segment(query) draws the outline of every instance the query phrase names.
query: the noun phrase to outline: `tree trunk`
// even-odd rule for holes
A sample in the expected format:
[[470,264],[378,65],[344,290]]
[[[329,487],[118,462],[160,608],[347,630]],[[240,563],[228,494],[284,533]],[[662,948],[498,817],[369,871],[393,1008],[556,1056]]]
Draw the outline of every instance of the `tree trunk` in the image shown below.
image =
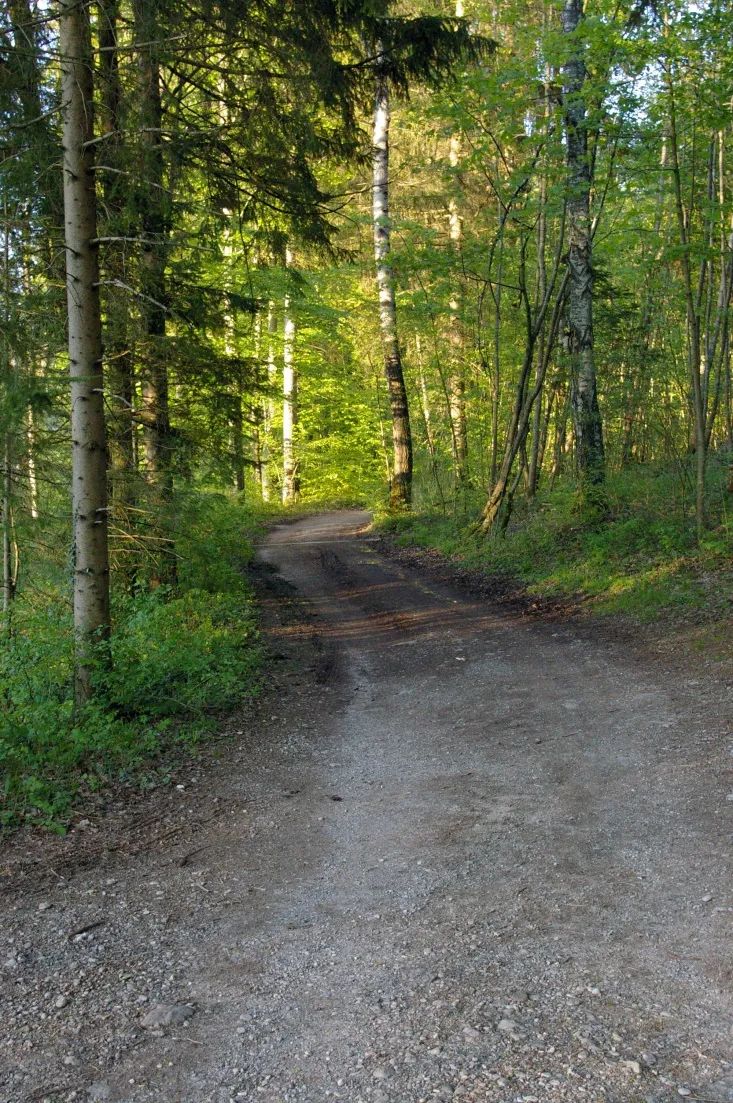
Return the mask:
[[[2,580],[4,624],[7,635],[11,633],[11,605],[14,594],[12,579],[12,529],[11,512],[12,490],[12,443],[10,417],[10,409],[3,413],[6,420],[4,439],[2,483],[2,558],[3,576]],[[0,366],[5,391],[9,396],[12,392],[16,368],[11,352],[10,341],[11,297],[11,261],[10,222],[6,194],[3,198],[3,218],[4,222],[3,247],[3,354]]]
[[162,141],[162,110],[157,9],[157,0],[133,0],[133,7],[139,71],[141,148],[141,179],[137,199],[143,243],[141,261],[141,314],[144,346],[142,392],[142,414],[146,468],[149,482],[164,501],[172,493],[168,377],[164,349],[166,330],[166,268],[167,212]]
[[78,705],[92,697],[94,660],[90,651],[93,644],[109,635],[110,607],[107,518],[107,456],[104,415],[101,316],[100,312],[96,204],[93,147],[93,91],[90,34],[86,8],[73,0],[61,0],[59,21],[62,80],[64,202],[69,353],[71,385],[73,560],[73,610],[76,647],[75,694]]
[[[539,206],[537,230],[537,301],[543,301],[547,287],[547,266],[546,261],[547,227],[548,172],[546,162],[542,168],[540,183]],[[530,499],[534,497],[537,491],[542,459],[541,452],[542,408],[542,392],[539,393],[533,412],[530,454],[527,469],[527,494]],[[546,64],[545,69],[543,91],[543,112],[545,131],[548,140],[551,115],[550,90],[553,74],[551,67]],[[543,360],[545,336],[543,331],[539,337],[538,360],[538,369]]]
[[160,32],[158,24],[158,0],[132,0],[139,83],[140,181],[136,191],[136,200],[142,244],[140,260],[140,314],[142,327],[140,420],[142,424],[146,476],[150,489],[150,505],[160,541],[157,569],[150,579],[151,585],[176,582],[177,562],[168,522],[169,505],[173,492],[172,459],[172,437],[169,412],[169,387],[166,348],[167,289],[166,280],[169,216],[162,137],[163,115],[160,66]]
[[[568,259],[569,279],[567,314],[570,333],[570,355],[573,421],[578,468],[586,499],[597,499],[605,477],[605,461],[602,425],[597,395],[594,355],[592,243],[590,213],[591,170],[588,149],[588,137],[584,91],[586,72],[581,43],[574,43],[564,67],[564,106],[567,148],[568,185],[567,210],[569,236]],[[566,36],[576,35],[583,20],[583,0],[565,0],[562,18],[563,31]]]
[[432,474],[436,489],[441,501],[441,504],[444,514],[446,510],[446,502],[440,478],[438,459],[429,394],[424,371],[420,335],[415,333],[415,356],[418,376],[419,398],[419,406],[423,422],[426,446],[429,454]]
[[501,337],[503,273],[504,257],[504,220],[499,204],[498,215],[500,225],[499,234],[497,278],[494,300],[493,353],[491,411],[491,474],[490,478],[492,490],[497,480],[498,470],[500,397],[501,381]]
[[[129,512],[135,503],[134,426],[133,422],[134,394],[133,360],[130,344],[129,322],[130,308],[128,293],[112,281],[123,279],[125,266],[125,242],[121,244],[109,243],[106,250],[106,268],[109,275],[105,299],[106,312],[105,353],[109,411],[108,429],[112,504],[118,522],[130,526]],[[101,113],[100,130],[105,139],[105,163],[112,171],[103,172],[103,193],[107,224],[106,231],[110,236],[126,236],[129,212],[129,187],[123,164],[120,135],[123,125],[120,115],[122,96],[118,58],[119,0],[100,0],[98,7],[99,60],[101,91]]]
[[[486,534],[492,529],[499,516],[510,486],[512,496],[519,482],[511,484],[511,472],[517,455],[522,454],[521,472],[527,463],[526,442],[533,408],[541,393],[558,333],[569,282],[569,272],[565,272],[558,286],[558,278],[562,265],[562,249],[565,219],[564,214],[559,228],[552,273],[548,282],[546,272],[539,283],[543,284],[542,295],[533,305],[527,283],[524,244],[521,249],[517,276],[524,313],[526,330],[522,368],[516,386],[515,397],[505,440],[502,463],[495,478],[479,524],[480,530]],[[536,368],[534,385],[530,388],[530,377],[539,340],[544,331],[548,327]],[[494,297],[498,315],[499,303],[497,293]],[[551,315],[549,309],[554,292],[555,297]]]
[[[242,369],[238,355],[239,351],[234,316],[228,312],[224,315],[224,348],[227,359],[233,369],[229,401],[231,405],[229,421],[231,437],[232,462],[234,487],[238,493],[243,494],[245,490],[244,412],[243,397]],[[259,314],[254,320],[255,330],[255,358],[259,355],[260,329]],[[257,454],[255,454],[255,474],[259,474],[257,463]],[[254,440],[257,441],[257,427],[255,422]],[[227,244],[225,254],[231,251]]]
[[[490,532],[496,522],[508,491],[513,465],[517,455],[526,448],[526,439],[529,429],[531,413],[544,384],[552,349],[555,343],[566,289],[563,284],[556,300],[542,358],[538,364],[533,388],[528,391],[528,387],[535,349],[542,322],[541,317],[538,324],[532,325],[528,331],[523,364],[516,390],[516,395],[508,429],[503,459],[480,521],[480,530],[485,533]],[[517,481],[512,488],[512,494],[516,491]]]
[[[257,393],[255,399],[248,407],[249,417],[252,428],[252,459],[255,481],[261,499],[262,496],[262,446],[264,411],[260,398]],[[235,410],[238,415],[239,424],[234,433],[235,469],[235,479],[238,489],[244,490],[244,449],[243,426],[244,422],[243,405],[243,383],[240,369],[238,370],[237,381],[237,393],[238,403]],[[258,310],[254,320],[254,352],[256,389],[260,388],[262,380],[261,362],[262,344],[262,321],[261,314]],[[238,486],[241,472],[241,488]]]
[[540,427],[539,440],[539,445],[537,459],[537,471],[538,475],[542,468],[546,452],[549,435],[550,424],[558,391],[558,386],[557,381],[554,382],[549,391],[543,422]]
[[702,536],[705,524],[705,480],[707,456],[705,396],[701,377],[702,357],[702,342],[699,295],[695,292],[690,255],[690,240],[689,225],[683,197],[677,127],[675,91],[671,72],[667,68],[666,73],[669,98],[669,123],[670,157],[680,244],[682,248],[680,260],[683,274],[687,319],[688,343],[688,367],[691,391],[693,445],[696,459],[696,524],[698,537]]
[[[231,420],[232,444],[234,476],[234,487],[238,493],[243,494],[245,489],[244,435],[243,431],[244,423],[241,389],[238,385],[233,400],[233,406]],[[257,454],[254,459],[257,465]]]
[[273,304],[270,300],[268,307],[267,333],[268,339],[266,380],[267,392],[264,398],[262,408],[261,439],[261,492],[263,502],[270,501],[271,493],[270,463],[271,459],[270,440],[275,411],[274,406],[273,391],[277,374],[275,350],[275,337],[277,330],[277,320]]
[[[454,279],[454,290],[450,300],[449,339],[451,351],[451,360],[449,382],[449,399],[454,472],[457,489],[464,487],[468,480],[468,445],[465,394],[466,388],[463,332],[462,327],[462,310],[463,290],[460,269],[463,228],[458,202],[454,193],[449,199],[449,235],[456,272]],[[459,136],[454,133],[450,137],[449,164],[454,173],[454,182],[460,158],[461,145]],[[455,12],[456,18],[464,18],[463,0],[456,0]]]
[[8,431],[5,436],[3,471],[2,513],[3,607],[5,629],[8,635],[11,631],[11,608],[15,593],[12,548],[12,467],[11,437]]
[[377,81],[373,133],[373,225],[376,277],[379,299],[380,325],[392,423],[393,463],[390,491],[390,505],[392,509],[408,509],[411,503],[412,491],[413,456],[409,410],[398,337],[394,279],[390,258],[389,189],[389,130],[390,120],[389,91],[386,77],[380,75]]
[[[297,374],[294,357],[294,347],[296,328],[292,314],[290,297],[286,296],[284,302],[283,355],[283,472],[282,501],[286,506],[296,502],[299,494],[299,478],[294,436],[297,423]],[[293,258],[289,249],[286,254],[286,266],[291,266]]]
[[561,401],[559,394],[556,409],[554,432],[553,463],[550,482],[552,486],[564,470],[564,458],[568,451],[567,428],[570,410],[570,393],[568,389]]
[[639,370],[629,373],[628,388],[624,407],[621,455],[621,466],[626,467],[630,464],[634,453],[634,434],[639,413],[643,407],[650,378],[650,354],[654,341],[653,317],[656,297],[654,283],[654,277],[664,249],[664,244],[660,237],[666,189],[667,138],[662,141],[660,157],[660,176],[653,233],[654,251],[653,260],[646,277],[640,325],[642,346]]
[[36,443],[33,411],[30,406],[27,411],[26,420],[27,461],[29,493],[29,505],[31,518],[35,521],[39,519],[38,488],[38,481],[35,454]]

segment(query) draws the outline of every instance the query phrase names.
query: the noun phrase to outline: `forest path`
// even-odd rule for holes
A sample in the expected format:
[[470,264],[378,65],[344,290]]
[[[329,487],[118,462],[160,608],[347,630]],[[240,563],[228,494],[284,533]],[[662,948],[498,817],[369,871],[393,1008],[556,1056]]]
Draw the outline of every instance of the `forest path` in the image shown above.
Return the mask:
[[[109,913],[98,939],[44,951],[49,1013],[12,1099],[209,1102],[412,1103],[422,1100],[630,1103],[688,1098],[733,1101],[730,933],[733,893],[730,865],[730,745],[723,724],[699,708],[700,684],[643,666],[597,632],[512,617],[446,584],[433,582],[382,554],[363,513],[343,510],[279,525],[263,545],[266,625],[282,671],[261,728],[198,784],[189,812],[199,817],[197,834],[182,850],[164,846],[70,875],[35,922],[80,923],[84,893],[105,892]],[[138,1020],[158,1000],[196,1005],[189,1022],[150,1032]],[[52,1002],[73,967],[85,978],[62,1009]],[[22,929],[26,905],[13,916]]]

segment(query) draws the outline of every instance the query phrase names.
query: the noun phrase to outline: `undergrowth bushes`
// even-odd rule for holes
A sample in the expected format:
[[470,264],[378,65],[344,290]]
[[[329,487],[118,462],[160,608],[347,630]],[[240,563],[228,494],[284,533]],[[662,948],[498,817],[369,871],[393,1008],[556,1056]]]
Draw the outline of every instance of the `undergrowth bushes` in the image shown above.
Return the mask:
[[55,592],[21,592],[13,608],[13,635],[0,644],[0,773],[3,779],[0,824],[7,826],[26,820],[61,828],[83,793],[100,788],[113,777],[136,781],[150,778],[184,745],[191,745],[211,727],[216,711],[233,706],[256,690],[260,657],[254,604],[246,573],[258,520],[245,508],[222,495],[197,494],[179,502],[180,531],[176,546],[179,562],[179,581],[174,591],[163,587],[115,596],[112,672],[98,677],[98,698],[80,711],[74,709],[72,698],[72,636],[70,612],[63,578],[58,578]]
[[[506,530],[483,538],[468,521],[432,511],[385,521],[402,543],[433,547],[487,573],[519,579],[532,594],[562,597],[582,596],[599,612],[624,612],[645,621],[664,613],[695,613],[713,618],[729,614],[733,589],[733,522],[731,497],[725,490],[725,470],[711,465],[708,489],[710,527],[701,541],[697,540],[689,494],[681,488],[677,471],[644,467],[609,476],[607,486],[608,514],[601,519],[584,517],[578,507],[577,489],[570,481],[542,491],[534,502],[518,502]],[[470,515],[475,520],[481,508],[477,500]]]

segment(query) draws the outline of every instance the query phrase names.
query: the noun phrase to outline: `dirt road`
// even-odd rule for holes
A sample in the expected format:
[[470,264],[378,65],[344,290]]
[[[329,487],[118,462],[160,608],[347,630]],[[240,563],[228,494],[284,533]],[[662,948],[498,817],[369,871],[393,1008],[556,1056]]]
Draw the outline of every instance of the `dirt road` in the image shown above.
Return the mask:
[[[65,841],[52,877],[38,865],[8,894],[2,920],[8,958],[2,970],[3,1035],[0,1041],[0,1099],[11,1101],[91,1099],[122,1102],[413,1103],[423,1100],[630,1103],[688,1098],[725,1103],[733,1100],[730,932],[733,892],[730,864],[731,792],[730,688],[717,687],[711,716],[707,686],[636,658],[598,632],[511,617],[447,584],[430,581],[382,554],[363,513],[340,511],[275,528],[260,555],[273,572],[266,584],[266,622],[278,672],[256,726],[223,746],[219,762],[194,770],[148,846],[109,849],[81,869]],[[183,1022],[145,1028],[141,1022],[157,1004],[175,1005]]]

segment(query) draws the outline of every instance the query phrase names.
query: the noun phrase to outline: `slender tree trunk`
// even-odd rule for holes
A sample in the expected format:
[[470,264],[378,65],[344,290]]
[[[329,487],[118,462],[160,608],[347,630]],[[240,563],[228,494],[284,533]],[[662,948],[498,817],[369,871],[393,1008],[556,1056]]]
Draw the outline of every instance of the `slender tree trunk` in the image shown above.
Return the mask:
[[[4,437],[2,483],[2,578],[4,625],[7,634],[11,633],[11,605],[13,597],[12,574],[11,507],[12,485],[12,444],[10,418],[10,409],[3,412],[7,420]],[[3,195],[3,215],[4,223],[3,246],[3,324],[1,331],[3,350],[1,369],[5,393],[11,395],[16,372],[10,342],[10,324],[12,301],[10,223],[7,195]]]
[[430,456],[431,469],[437,492],[440,498],[444,514],[446,509],[446,503],[440,476],[436,443],[433,428],[433,422],[429,395],[426,382],[423,361],[420,335],[415,333],[415,349],[420,401],[419,406],[424,428],[426,445]]
[[28,478],[31,517],[34,521],[39,519],[38,486],[35,452],[36,443],[33,410],[29,406],[26,417],[26,431]]
[[[542,420],[542,391],[540,391],[533,410],[531,444],[527,467],[527,494],[530,499],[536,495],[541,463],[540,450],[540,443]],[[546,260],[545,252],[546,246],[546,213],[547,181],[544,175],[541,183],[540,210],[538,221],[537,296],[540,301],[545,297],[547,283]],[[543,330],[538,337],[538,360],[536,372],[536,383],[539,379],[545,352],[545,335]]]
[[[717,167],[718,171],[717,190],[718,213],[720,218],[719,235],[718,294],[715,308],[708,322],[705,341],[706,410],[706,451],[710,450],[714,428],[724,391],[726,368],[729,358],[730,316],[730,301],[733,288],[733,230],[726,222],[726,160],[725,135],[722,130],[717,133],[714,143],[717,149]],[[714,223],[711,227],[711,246],[714,239]],[[710,396],[710,383],[712,377],[715,384]],[[713,266],[711,261],[711,285]]]
[[699,294],[695,293],[690,255],[689,225],[682,192],[681,170],[678,139],[674,83],[671,72],[667,68],[666,73],[669,98],[669,120],[670,158],[680,244],[682,248],[680,260],[683,274],[687,320],[688,344],[688,366],[692,402],[693,426],[693,438],[696,461],[696,489],[695,504],[697,533],[701,537],[705,524],[705,479],[707,456],[705,399],[701,373],[702,344]]
[[[457,288],[450,302],[450,327],[451,369],[449,379],[449,394],[453,457],[456,484],[460,487],[466,484],[468,477],[468,444],[465,394],[466,390],[464,355],[464,345],[461,316],[461,297],[460,292]],[[462,229],[462,221],[455,201],[451,199],[450,220],[450,236],[456,258],[460,255]],[[452,161],[455,154],[452,145],[451,152]]]
[[[543,387],[552,349],[556,339],[566,289],[563,284],[556,300],[543,355],[538,365],[534,386],[528,391],[528,386],[538,337],[542,322],[532,325],[528,331],[523,364],[516,390],[516,395],[506,439],[503,459],[481,518],[480,529],[487,534],[496,522],[510,486],[511,474],[516,457],[525,447],[532,410]],[[511,493],[517,488],[515,483]]]
[[380,74],[377,81],[373,133],[373,227],[377,285],[379,296],[380,325],[392,423],[393,463],[390,491],[390,504],[392,509],[406,509],[410,507],[412,494],[413,453],[408,401],[404,378],[398,334],[394,278],[390,256],[389,189],[389,137],[390,115],[388,80]]
[[[110,277],[105,296],[106,315],[105,352],[109,413],[108,431],[112,504],[117,523],[130,524],[129,510],[135,505],[134,408],[134,373],[129,328],[130,305],[128,293],[112,281],[123,279],[125,262],[124,247],[111,242],[106,249],[106,267]],[[100,131],[104,137],[105,163],[111,169],[102,173],[107,234],[124,236],[128,230],[130,191],[124,169],[120,137],[123,127],[121,116],[122,91],[119,72],[118,45],[119,0],[98,0],[99,61],[101,93]]]
[[9,431],[5,436],[5,442],[3,464],[2,523],[3,594],[3,609],[6,633],[11,633],[11,607],[15,592],[13,572],[12,539],[12,466],[11,437]]
[[[234,486],[238,493],[243,493],[245,488],[244,408],[241,369],[238,358],[238,345],[236,335],[234,317],[228,312],[224,318],[225,342],[225,353],[234,370],[229,399],[231,405],[230,426],[232,453],[233,479]],[[255,359],[259,354],[260,333],[259,332],[260,322],[258,314],[255,319]],[[255,471],[258,476],[257,456],[255,454]],[[255,442],[257,439],[257,427],[255,423]]]
[[165,357],[166,315],[166,247],[168,234],[162,139],[162,107],[157,0],[133,0],[133,7],[139,72],[141,149],[141,177],[137,198],[143,242],[141,261],[141,313],[144,342],[142,393],[142,415],[146,466],[149,482],[164,501],[172,493],[168,375]]
[[[241,389],[238,388],[234,398],[231,422],[234,476],[234,486],[238,493],[245,493],[245,473],[243,431],[244,422]],[[254,460],[257,464],[257,454]],[[256,469],[259,471],[259,464]]]
[[731,373],[731,360],[730,335],[727,335],[724,353],[724,405],[725,427],[726,439],[728,447],[733,451],[733,381]]
[[[56,140],[51,130],[48,115],[43,106],[42,94],[43,78],[40,59],[42,55],[39,42],[40,22],[28,0],[8,0],[7,9],[14,48],[10,58],[23,114],[22,142],[28,153],[42,161],[46,151],[55,147]],[[44,228],[42,248],[46,254],[45,282],[50,278],[62,280],[64,273],[60,250],[56,248],[63,219],[63,190],[61,176],[44,177],[40,194],[35,198],[47,224]],[[25,434],[30,513],[33,520],[38,520],[38,490],[32,406],[28,405],[25,415],[26,429]],[[22,244],[20,250],[25,294],[31,295],[33,291],[33,277],[30,260],[31,249],[31,217],[21,231]],[[6,302],[9,309],[10,279],[10,231],[6,194],[5,211],[5,248]],[[9,503],[6,521],[11,549],[13,542],[11,509]],[[14,366],[8,350],[8,379],[12,378]],[[33,386],[34,367],[31,363],[29,385]]]
[[264,502],[269,501],[271,496],[271,474],[270,470],[271,456],[270,444],[275,411],[273,393],[277,374],[275,350],[275,337],[277,330],[277,320],[273,304],[271,300],[268,305],[267,333],[268,339],[266,379],[267,392],[264,398],[262,408],[261,453],[261,495]]
[[432,423],[432,415],[422,359],[421,339],[419,334],[415,334],[415,346],[421,407],[425,432],[426,444],[432,458],[436,451]]
[[[449,198],[449,235],[456,272],[454,278],[454,290],[450,301],[449,338],[451,350],[451,367],[449,379],[449,399],[452,434],[452,445],[455,481],[458,488],[465,486],[468,480],[468,441],[465,396],[466,389],[464,343],[462,320],[463,281],[460,271],[463,226],[458,200],[455,193]],[[457,182],[457,171],[460,160],[461,144],[459,134],[453,133],[450,138],[449,163],[454,174],[453,179]],[[456,18],[464,18],[464,0],[456,0],[455,11]]]
[[493,354],[492,377],[491,426],[491,482],[492,490],[497,480],[499,448],[499,428],[501,373],[501,338],[504,244],[504,219],[499,205],[500,234],[496,286],[494,298]]
[[68,333],[71,387],[73,558],[73,604],[76,645],[75,696],[79,705],[88,700],[93,693],[91,644],[109,635],[110,605],[107,517],[107,454],[104,416],[101,315],[100,311],[96,208],[93,147],[93,102],[92,59],[87,9],[75,0],[61,0],[59,17],[62,82],[64,196]]
[[160,62],[160,32],[158,22],[158,0],[132,0],[139,89],[140,181],[136,191],[136,202],[142,239],[140,262],[140,313],[142,332],[140,406],[139,419],[142,423],[146,478],[150,487],[149,502],[160,540],[157,570],[150,579],[151,585],[176,582],[177,564],[174,544],[170,534],[170,502],[173,494],[172,437],[169,410],[169,383],[166,353],[167,283],[167,248],[169,232],[169,203],[162,138],[163,114]]
[[559,394],[556,409],[554,432],[553,455],[553,464],[551,474],[551,485],[553,485],[564,469],[564,458],[568,450],[568,436],[567,429],[570,411],[570,393],[569,388],[562,397],[561,402]]
[[[297,390],[298,384],[294,353],[296,326],[291,310],[290,296],[286,296],[284,302],[283,345],[283,471],[282,500],[285,505],[296,503],[299,493],[298,465],[295,444],[295,434],[298,416],[297,401]],[[290,266],[293,260],[292,253],[288,250],[286,256],[286,266]]]
[[[527,284],[526,263],[526,243],[521,248],[517,275],[526,328],[522,369],[516,385],[514,402],[505,439],[503,458],[481,517],[479,525],[481,531],[487,533],[492,529],[498,518],[509,489],[514,493],[518,482],[511,484],[511,475],[516,456],[521,453],[522,459],[520,475],[527,462],[526,443],[533,408],[541,393],[558,333],[569,282],[569,274],[566,270],[558,284],[559,274],[562,268],[562,247],[564,239],[565,218],[564,213],[558,233],[551,278],[547,280],[545,275],[542,294],[533,305]],[[548,330],[536,368],[534,385],[530,387],[530,380],[538,343],[547,326]],[[494,296],[498,314],[498,297]],[[554,306],[549,310],[554,294]]]
[[[263,383],[266,378],[266,368],[263,368],[263,349],[267,336],[263,341],[263,313],[258,310],[254,320],[255,397],[249,408],[252,430],[253,465],[256,485],[259,492],[260,499],[264,501],[264,484],[266,477],[264,471],[266,459],[266,445],[265,438],[267,429],[266,422],[267,416],[265,399],[262,394]],[[243,391],[241,375],[239,381],[240,410],[242,409]]]
[[[577,462],[585,497],[596,500],[605,478],[605,460],[602,424],[597,395],[594,355],[592,246],[590,209],[591,171],[584,90],[586,71],[581,43],[573,43],[564,68],[564,104],[567,150],[568,181],[567,214],[569,235],[568,266],[570,275],[567,312],[570,334],[572,405]],[[565,0],[562,17],[563,31],[566,36],[576,36],[583,21],[583,0]]]
[[[548,176],[546,163],[543,167],[540,183],[539,206],[537,232],[537,301],[543,301],[546,292],[547,282],[546,248],[547,244],[547,208]],[[530,499],[536,495],[541,463],[542,391],[540,393],[533,409],[531,444],[527,472],[527,494]],[[545,132],[548,139],[551,114],[550,89],[553,74],[550,66],[546,64],[543,91],[543,108]],[[538,373],[544,357],[545,334],[543,330],[538,339]]]
[[543,422],[540,428],[539,441],[539,446],[537,460],[537,472],[539,473],[542,469],[547,447],[549,436],[549,430],[558,391],[558,385],[555,381],[549,391]]

